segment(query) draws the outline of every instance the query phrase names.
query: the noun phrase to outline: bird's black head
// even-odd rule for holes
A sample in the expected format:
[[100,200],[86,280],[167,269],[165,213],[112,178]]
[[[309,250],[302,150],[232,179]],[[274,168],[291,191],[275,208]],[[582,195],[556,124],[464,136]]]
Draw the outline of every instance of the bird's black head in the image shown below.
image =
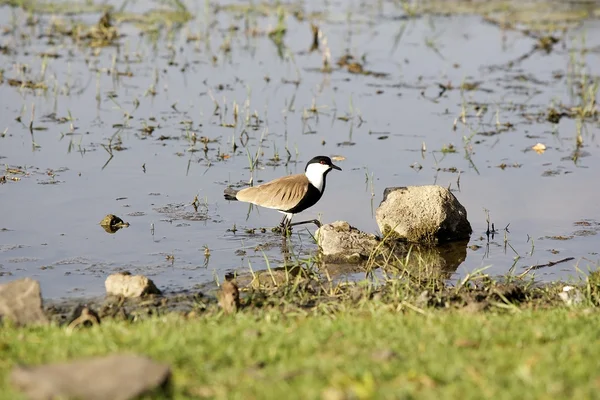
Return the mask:
[[[309,166],[313,164],[318,164],[322,166],[328,171],[332,169],[335,169],[340,171],[343,170],[339,167],[333,164],[330,158],[326,156],[316,156],[309,161],[306,166],[305,171],[307,171]],[[328,167],[330,168],[325,168]]]

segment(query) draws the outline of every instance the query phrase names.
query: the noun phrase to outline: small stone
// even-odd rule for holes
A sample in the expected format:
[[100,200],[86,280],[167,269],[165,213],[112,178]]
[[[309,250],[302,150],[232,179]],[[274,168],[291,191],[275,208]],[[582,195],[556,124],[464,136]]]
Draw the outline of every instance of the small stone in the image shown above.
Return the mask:
[[166,391],[171,375],[169,366],[158,363],[148,358],[135,355],[110,355],[110,356],[90,358],[71,362],[45,365],[33,367],[19,366],[15,367],[11,373],[10,380],[13,386],[25,393],[27,397],[33,400],[42,400],[58,398],[97,400],[126,400],[136,398],[141,395],[149,393],[159,387]]
[[221,286],[221,290],[219,291],[218,296],[219,305],[223,310],[227,314],[235,313],[238,309],[240,304],[239,299],[239,290],[237,286],[234,282],[230,281],[225,281]]
[[39,282],[29,278],[25,278],[0,285],[0,320],[9,320],[18,326],[22,326],[32,324],[47,324],[48,320],[43,311],[41,292]]
[[119,272],[108,276],[105,282],[105,288],[108,295],[122,296],[128,298],[133,298],[153,294],[161,294],[160,290],[155,285],[152,280],[142,275],[132,275],[127,272]]
[[468,239],[472,233],[472,229],[467,219],[467,213],[465,209],[448,189],[435,185],[427,185],[425,186],[418,186],[386,188],[384,192],[384,198],[376,212],[377,223],[382,233],[386,238],[401,239],[416,243],[434,244],[464,239]]
[[326,224],[317,229],[315,236],[320,247],[322,257],[324,262],[337,263],[341,262],[352,263],[358,263],[367,259],[380,242],[376,236],[362,232],[351,226],[346,221],[337,221],[330,224]]

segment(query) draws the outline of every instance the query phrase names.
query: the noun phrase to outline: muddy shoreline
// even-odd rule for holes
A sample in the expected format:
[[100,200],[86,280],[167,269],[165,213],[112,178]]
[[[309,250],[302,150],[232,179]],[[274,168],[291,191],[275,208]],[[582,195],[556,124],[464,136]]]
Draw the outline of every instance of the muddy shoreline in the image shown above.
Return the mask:
[[[570,306],[590,306],[598,303],[600,296],[599,274],[594,273],[584,281],[569,283],[558,282],[548,283],[537,283],[517,277],[492,278],[480,272],[454,285],[450,285],[436,278],[428,278],[422,274],[406,275],[399,279],[383,281],[372,280],[335,283],[299,275],[292,281],[287,283],[245,286],[240,286],[240,302],[236,312],[251,312],[266,308],[279,309],[283,312],[301,311],[305,313],[326,308],[333,310],[374,302],[387,304],[414,310],[440,309],[445,310],[460,310],[471,313],[508,309],[529,309]],[[139,298],[124,298],[120,296],[106,296],[90,298],[75,298],[44,301],[44,312],[53,323],[67,326],[82,315],[82,309],[90,309],[101,320],[137,321],[153,317],[174,314],[189,318],[224,313],[223,304],[219,301],[221,289],[213,287],[200,290],[177,292],[166,292],[161,295],[150,295]]]

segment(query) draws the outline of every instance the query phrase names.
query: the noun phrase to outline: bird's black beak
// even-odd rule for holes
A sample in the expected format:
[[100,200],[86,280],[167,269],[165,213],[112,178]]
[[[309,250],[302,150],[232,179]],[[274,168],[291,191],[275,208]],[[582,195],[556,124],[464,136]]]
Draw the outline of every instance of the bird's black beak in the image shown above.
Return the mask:
[[337,170],[341,171],[343,170],[339,167],[333,164],[331,164],[331,166],[332,168]]

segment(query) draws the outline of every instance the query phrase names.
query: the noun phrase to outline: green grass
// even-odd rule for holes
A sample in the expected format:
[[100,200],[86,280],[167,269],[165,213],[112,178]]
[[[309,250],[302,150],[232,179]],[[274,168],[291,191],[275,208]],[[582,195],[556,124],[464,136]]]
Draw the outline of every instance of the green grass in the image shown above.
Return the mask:
[[[145,354],[173,366],[173,398],[320,398],[331,399],[354,398],[449,398],[482,399],[594,398],[600,386],[598,329],[600,314],[583,309],[568,309],[562,306],[543,309],[526,309],[516,313],[450,311],[427,309],[427,316],[410,311],[399,312],[392,306],[374,301],[368,306],[333,314],[323,307],[309,313],[283,313],[277,309],[244,311],[232,316],[213,314],[186,319],[172,314],[135,323],[110,321],[94,328],[77,331],[69,335],[64,327],[13,328],[5,327],[0,330],[0,372],[5,379],[16,363],[37,364],[112,353],[120,351]],[[18,398],[4,378],[0,384],[0,398]]]

